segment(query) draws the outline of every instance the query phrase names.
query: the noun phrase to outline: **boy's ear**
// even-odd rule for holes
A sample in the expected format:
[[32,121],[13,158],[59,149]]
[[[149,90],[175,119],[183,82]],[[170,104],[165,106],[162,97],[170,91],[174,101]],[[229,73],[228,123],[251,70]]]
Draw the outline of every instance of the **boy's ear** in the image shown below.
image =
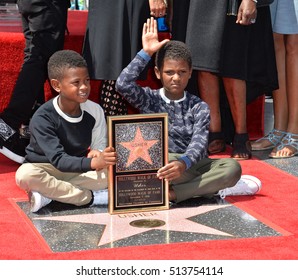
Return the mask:
[[56,79],[52,79],[51,78],[50,83],[52,87],[56,92],[60,93],[60,82]]
[[159,69],[158,70],[157,66],[155,66],[154,69],[155,74],[158,80],[159,78],[159,81],[161,77]]

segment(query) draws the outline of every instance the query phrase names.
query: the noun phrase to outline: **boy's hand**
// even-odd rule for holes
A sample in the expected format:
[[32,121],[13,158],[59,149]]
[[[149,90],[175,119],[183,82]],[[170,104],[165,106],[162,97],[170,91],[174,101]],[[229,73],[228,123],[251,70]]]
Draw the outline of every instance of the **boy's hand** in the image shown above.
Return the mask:
[[152,17],[148,19],[146,23],[144,23],[142,37],[143,50],[149,55],[151,56],[166,43],[170,40],[166,39],[160,42],[159,43],[158,36],[157,21]]
[[114,148],[112,147],[107,147],[103,152],[103,154],[104,160],[107,165],[115,165],[116,163],[116,153]]
[[88,155],[89,158],[92,154],[95,155],[92,157],[91,164],[91,168],[94,170],[98,171],[111,165],[115,165],[116,163],[116,153],[112,147],[108,147],[102,152],[96,153],[90,153],[94,151],[91,151]]
[[177,179],[183,174],[186,169],[186,164],[180,161],[176,160],[169,163],[163,167],[159,169],[157,173],[157,177],[160,179],[165,179],[169,181],[171,181],[175,179]]
[[87,156],[88,158],[99,157],[101,154],[102,153],[98,150],[90,150],[90,151]]

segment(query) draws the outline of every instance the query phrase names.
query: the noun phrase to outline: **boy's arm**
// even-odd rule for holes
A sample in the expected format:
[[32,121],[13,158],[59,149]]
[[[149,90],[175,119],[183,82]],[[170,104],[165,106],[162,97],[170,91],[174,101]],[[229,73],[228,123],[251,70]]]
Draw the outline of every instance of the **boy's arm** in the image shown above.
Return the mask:
[[147,112],[148,113],[147,109],[151,107],[152,102],[155,102],[152,94],[152,90],[149,88],[144,88],[137,84],[137,81],[140,75],[147,65],[152,58],[142,50],[141,50],[126,68],[123,69],[116,81],[115,87],[116,91],[122,95],[127,101],[130,105],[140,110],[141,113]]
[[50,163],[59,170],[63,172],[85,172],[91,170],[91,159],[86,157],[71,156],[65,151],[64,147],[61,143],[57,133],[56,123],[52,121],[50,117],[46,114],[39,113],[33,116],[30,122],[30,131],[32,131],[31,136],[32,140],[30,140],[29,151],[27,151],[27,160],[30,162],[46,162]]
[[166,179],[170,181],[181,177],[185,170],[189,168],[198,162],[202,159],[207,157],[207,148],[209,131],[210,117],[209,109],[208,105],[204,102],[200,102],[200,106],[199,103],[194,110],[195,110],[194,115],[195,114],[193,135],[191,140],[184,154],[178,159],[170,162],[166,165],[158,170],[157,177],[161,179]]
[[[88,148],[88,142],[81,143],[68,136],[66,137],[59,126],[56,115],[52,112],[54,109],[52,107],[52,111],[48,109],[35,114],[30,122],[31,137],[32,137],[29,147],[27,158],[28,162],[47,162],[51,164],[61,171],[68,172],[85,172],[105,166],[105,163],[96,163],[96,167],[94,168],[91,163],[93,157],[96,156],[93,152],[89,157],[84,156],[85,152]],[[92,115],[96,122],[93,130],[92,139],[93,142],[99,142],[99,144],[94,144],[90,147],[91,149],[104,150],[106,146],[106,127],[104,114],[101,108],[99,110],[99,105],[93,102],[87,102],[82,105],[85,113]],[[66,143],[72,141],[71,149],[79,145],[81,149],[70,155],[69,152],[69,148]],[[88,129],[92,129],[87,124]],[[60,130],[60,137],[58,135]],[[98,150],[98,156],[100,153]]]
[[210,121],[210,111],[208,106],[205,102],[201,102],[195,106],[194,111],[194,124],[192,138],[184,154],[191,161],[191,165],[195,164],[207,156],[207,151],[209,131]]
[[148,112],[147,109],[151,107],[150,104],[154,104],[155,100],[151,89],[149,88],[143,88],[136,83],[141,73],[145,68],[148,64],[151,59],[151,56],[164,44],[168,41],[167,39],[160,42],[158,40],[157,22],[152,18],[147,20],[143,27],[143,34],[142,36],[143,48],[130,63],[121,73],[118,78],[116,82],[116,90],[134,107],[138,109],[142,112]]

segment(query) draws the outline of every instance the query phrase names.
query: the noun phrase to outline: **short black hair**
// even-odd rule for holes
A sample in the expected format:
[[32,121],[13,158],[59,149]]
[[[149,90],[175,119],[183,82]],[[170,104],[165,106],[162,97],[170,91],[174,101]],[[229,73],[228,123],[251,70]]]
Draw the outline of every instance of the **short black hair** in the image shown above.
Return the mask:
[[183,60],[187,62],[190,68],[192,68],[192,60],[190,51],[186,45],[186,44],[180,41],[170,40],[172,41],[169,41],[158,50],[156,54],[155,60],[155,64],[158,69],[161,69],[163,65],[164,60],[166,59]]
[[75,51],[71,50],[62,50],[55,52],[50,58],[48,62],[48,73],[49,79],[56,79],[58,80],[63,78],[63,73],[65,69],[74,68],[87,68],[87,64],[85,60],[80,54]]

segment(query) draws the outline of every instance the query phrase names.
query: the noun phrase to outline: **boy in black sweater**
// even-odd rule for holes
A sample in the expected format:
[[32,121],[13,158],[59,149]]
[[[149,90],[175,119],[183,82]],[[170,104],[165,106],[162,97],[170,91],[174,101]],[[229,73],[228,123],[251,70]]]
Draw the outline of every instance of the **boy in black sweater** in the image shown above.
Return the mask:
[[114,165],[116,161],[116,155],[113,148],[107,146],[107,129],[104,114],[101,107],[88,99],[90,91],[90,80],[85,60],[76,52],[69,50],[61,50],[52,55],[48,64],[48,72],[51,85],[59,95],[41,106],[34,115],[30,123],[31,139],[26,151],[25,163],[20,166],[16,173],[16,181],[18,185],[29,193],[32,212],[36,212],[53,200],[78,206],[107,204],[108,200],[106,168],[110,165]]

